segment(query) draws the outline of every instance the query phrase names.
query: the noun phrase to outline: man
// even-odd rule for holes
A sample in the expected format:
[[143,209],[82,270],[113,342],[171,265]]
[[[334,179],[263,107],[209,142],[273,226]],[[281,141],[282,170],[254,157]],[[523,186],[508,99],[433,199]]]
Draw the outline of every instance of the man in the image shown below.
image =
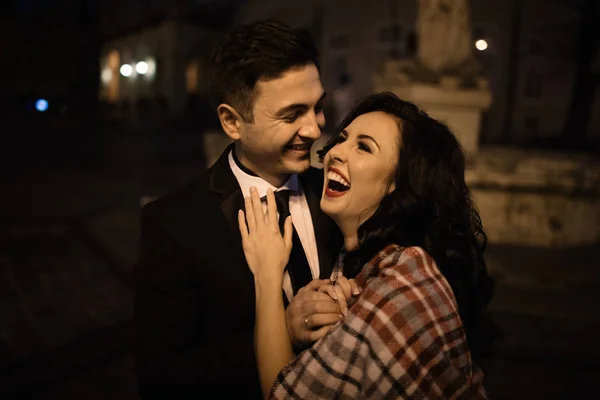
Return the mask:
[[312,278],[329,278],[339,243],[334,240],[334,224],[319,208],[323,179],[322,171],[310,167],[310,149],[325,122],[321,104],[325,95],[320,79],[315,45],[308,34],[274,21],[263,21],[232,31],[213,57],[211,84],[222,128],[234,142],[207,172],[189,185],[145,206],[142,213],[140,254],[135,271],[135,316],[137,343],[136,360],[140,393],[143,398],[200,398],[204,395],[221,392],[224,397],[261,398],[254,353],[254,280],[243,255],[237,217],[251,186],[257,187],[260,196],[264,196],[268,188],[283,193],[279,213],[292,215],[296,238],[282,287],[288,300],[294,299],[288,308],[288,322],[291,337],[296,345],[306,346],[324,334],[328,326],[340,320],[340,307],[323,293],[306,289],[294,296]]

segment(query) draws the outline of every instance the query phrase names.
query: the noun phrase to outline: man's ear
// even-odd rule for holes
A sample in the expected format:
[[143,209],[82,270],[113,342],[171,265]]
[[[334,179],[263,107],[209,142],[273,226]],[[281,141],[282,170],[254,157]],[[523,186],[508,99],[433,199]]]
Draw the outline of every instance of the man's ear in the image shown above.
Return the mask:
[[240,139],[241,135],[240,129],[243,121],[240,115],[236,112],[234,108],[227,104],[223,103],[218,106],[217,112],[222,128],[227,135],[229,137],[233,140],[236,141]]

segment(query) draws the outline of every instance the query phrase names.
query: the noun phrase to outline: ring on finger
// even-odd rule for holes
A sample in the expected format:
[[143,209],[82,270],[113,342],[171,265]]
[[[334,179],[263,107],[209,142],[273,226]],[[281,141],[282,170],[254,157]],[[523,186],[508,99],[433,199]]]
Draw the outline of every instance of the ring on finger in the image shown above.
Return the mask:
[[308,322],[308,317],[307,315],[304,319],[304,323],[306,328],[309,329]]

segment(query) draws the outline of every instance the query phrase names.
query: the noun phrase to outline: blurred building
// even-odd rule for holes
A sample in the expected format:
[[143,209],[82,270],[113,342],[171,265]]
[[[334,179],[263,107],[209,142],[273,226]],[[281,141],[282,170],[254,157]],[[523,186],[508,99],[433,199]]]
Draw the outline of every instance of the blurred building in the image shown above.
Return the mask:
[[[247,0],[237,14],[236,23],[244,23],[267,17],[277,18],[294,26],[308,28],[314,35],[320,46],[321,55],[322,79],[327,90],[331,92],[339,85],[340,76],[346,74],[353,78],[353,88],[358,97],[373,93],[373,77],[385,60],[412,57],[416,52],[415,22],[417,15],[417,2],[413,0],[370,0],[367,4],[360,0],[299,0],[292,2],[279,2],[275,0]],[[504,0],[473,1],[472,17],[475,37],[486,40],[487,46],[484,52],[474,50],[487,71],[493,93],[494,104],[485,117],[484,130],[486,137],[497,137],[501,135],[505,116],[508,61],[510,50],[510,31],[512,15]]]
[[[206,65],[224,27],[273,17],[294,26],[310,30],[321,51],[322,80],[330,94],[339,86],[341,75],[352,77],[352,89],[358,98],[373,91],[373,77],[385,60],[412,57],[416,52],[415,24],[417,13],[417,1],[413,0],[341,0],[297,0],[291,1],[269,0],[181,0],[176,2],[165,0],[108,0],[102,3],[99,26],[103,42],[100,60],[101,98],[116,114],[131,115],[141,110],[154,109],[174,116],[201,107],[206,111]],[[581,17],[579,9],[582,0],[483,0],[471,2],[474,39],[473,51],[487,73],[494,103],[484,116],[481,143],[505,143],[526,144],[537,138],[558,136],[565,122],[573,92],[576,64],[575,50]],[[588,130],[590,136],[600,138],[600,95],[596,95]]]
[[[511,123],[510,138],[512,142],[526,143],[532,139],[542,140],[558,136],[564,124],[573,95],[577,64],[576,57],[581,19],[581,7],[584,1],[562,0],[545,1],[541,0],[526,0],[517,2],[514,12],[517,26],[515,45],[516,76],[513,83],[514,103],[508,119]],[[588,125],[588,137],[600,139],[600,85],[596,89],[595,100],[592,106],[592,117]],[[600,74],[600,64],[596,68]]]
[[227,25],[234,11],[236,1],[198,0],[194,1],[144,0],[108,0],[103,2],[100,10],[99,29],[102,40],[101,53],[99,59],[100,89],[99,96],[108,114],[130,118],[146,118],[150,116],[180,116],[188,112],[205,111],[208,105],[206,70],[207,61],[212,54],[222,26]]

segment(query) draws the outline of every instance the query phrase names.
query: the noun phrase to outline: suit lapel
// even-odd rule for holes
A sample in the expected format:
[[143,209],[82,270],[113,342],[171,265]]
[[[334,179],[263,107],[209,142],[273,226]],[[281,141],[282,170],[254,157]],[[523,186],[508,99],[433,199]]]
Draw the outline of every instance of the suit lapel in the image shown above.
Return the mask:
[[[213,166],[210,172],[209,189],[215,193],[221,195],[221,209],[229,224],[233,235],[236,248],[241,248],[241,237],[239,234],[239,227],[237,218],[238,210],[244,209],[244,198],[238,182],[230,168],[228,156],[233,147],[233,143],[225,150]],[[287,308],[289,303],[284,291],[283,296],[284,307]],[[250,270],[244,262],[245,270]],[[242,260],[245,258],[242,252]]]
[[[212,167],[210,173],[209,187],[212,192],[221,195],[221,209],[231,228],[234,232],[238,231],[237,213],[239,209],[243,209],[244,203],[243,195],[236,179],[230,167],[228,157],[233,145],[229,145]],[[234,235],[237,239],[241,243],[240,235]]]

